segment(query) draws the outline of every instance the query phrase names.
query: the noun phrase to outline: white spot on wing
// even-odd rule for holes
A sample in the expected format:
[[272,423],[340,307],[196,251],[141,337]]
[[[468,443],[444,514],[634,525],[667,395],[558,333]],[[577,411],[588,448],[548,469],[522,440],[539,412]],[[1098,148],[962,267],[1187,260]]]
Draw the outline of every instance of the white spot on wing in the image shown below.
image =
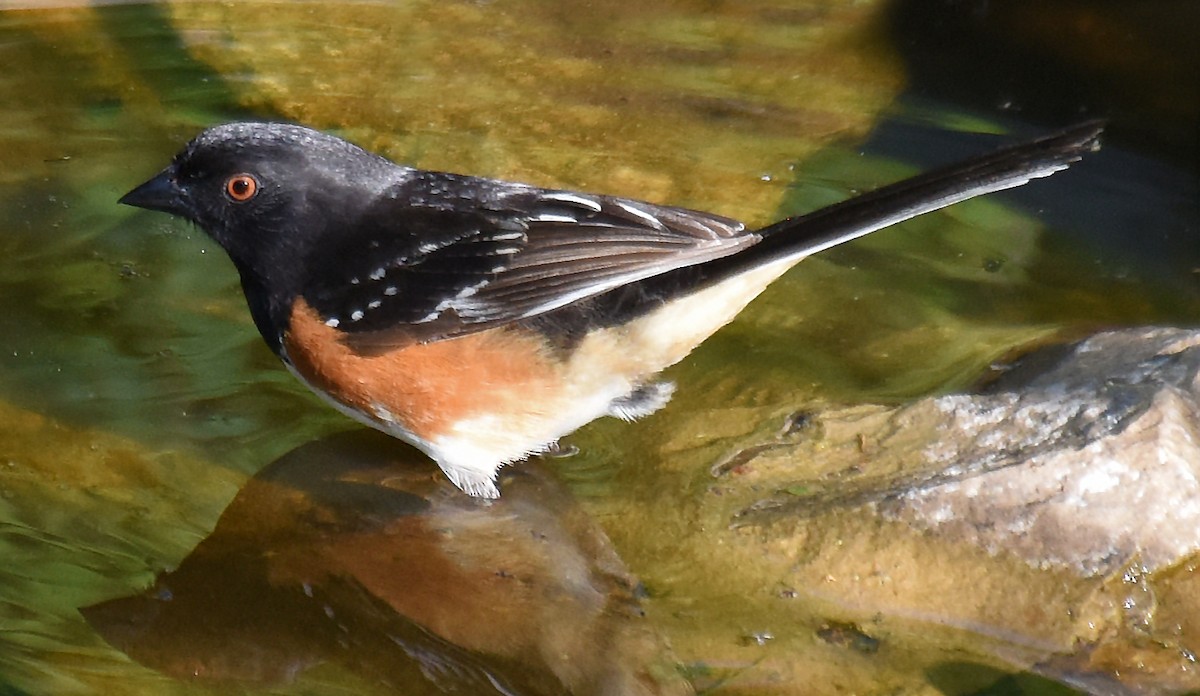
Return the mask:
[[350,316],[351,321],[357,322],[363,318],[364,314],[362,310],[354,310]]
[[463,301],[477,293],[482,288],[487,285],[490,281],[486,279],[477,283],[463,288],[453,297],[442,300],[435,308],[435,314],[439,314],[447,309],[453,308],[461,314],[468,315],[478,312],[477,304]]
[[331,317],[325,321],[326,325],[333,328],[337,328],[340,323],[339,319],[335,317]]
[[475,294],[480,289],[489,284],[489,281],[485,279],[473,285],[465,287],[457,293],[455,299],[459,300],[467,298]]
[[384,294],[388,296],[393,296],[397,294],[397,287],[393,286],[389,286],[384,290]]
[[596,200],[583,196],[563,191],[565,192],[550,192],[542,195],[543,200],[571,203],[587,208],[595,212],[600,212],[602,208],[601,204]]
[[621,201],[616,201],[616,205],[631,215],[641,220],[647,225],[652,228],[661,230],[666,229],[664,224],[652,215],[637,207]]
[[377,269],[370,274],[370,279],[375,280],[380,280],[384,277],[386,273],[386,269],[381,267]]
[[368,303],[368,309],[375,309],[381,306],[381,300],[373,300]]
[[530,222],[555,222],[572,224],[570,223],[578,223],[578,219],[574,216],[551,213],[542,213],[530,218]]

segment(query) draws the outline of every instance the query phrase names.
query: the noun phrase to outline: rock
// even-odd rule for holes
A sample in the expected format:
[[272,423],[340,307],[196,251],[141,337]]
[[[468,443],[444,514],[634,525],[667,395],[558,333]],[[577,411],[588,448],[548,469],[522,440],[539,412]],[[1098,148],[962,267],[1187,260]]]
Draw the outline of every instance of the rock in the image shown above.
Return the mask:
[[945,438],[924,448],[924,457],[943,464],[942,475],[927,484],[891,497],[881,508],[889,517],[997,552],[1014,553],[1033,565],[1065,565],[1084,575],[1106,575],[1136,559],[1148,573],[1169,566],[1200,548],[1200,334],[1180,330],[1155,329],[1100,334],[1075,346],[1053,369],[1027,380],[1020,367],[981,395],[945,396],[933,401],[945,418]]

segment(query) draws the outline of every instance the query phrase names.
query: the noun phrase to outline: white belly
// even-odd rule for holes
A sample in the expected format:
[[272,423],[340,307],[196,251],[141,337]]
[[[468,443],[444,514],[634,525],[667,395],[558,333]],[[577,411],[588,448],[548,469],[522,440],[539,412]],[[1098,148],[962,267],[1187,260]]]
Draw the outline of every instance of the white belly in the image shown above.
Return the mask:
[[799,259],[785,259],[731,278],[716,285],[670,303],[623,326],[600,330],[586,337],[562,367],[558,379],[563,387],[550,402],[531,398],[529,410],[519,415],[481,415],[459,421],[447,432],[417,445],[432,455],[455,484],[473,495],[496,498],[499,494],[493,482],[498,467],[544,450],[563,436],[612,411],[612,405],[655,376],[660,371],[682,360],[698,345],[737,316],[742,309]]

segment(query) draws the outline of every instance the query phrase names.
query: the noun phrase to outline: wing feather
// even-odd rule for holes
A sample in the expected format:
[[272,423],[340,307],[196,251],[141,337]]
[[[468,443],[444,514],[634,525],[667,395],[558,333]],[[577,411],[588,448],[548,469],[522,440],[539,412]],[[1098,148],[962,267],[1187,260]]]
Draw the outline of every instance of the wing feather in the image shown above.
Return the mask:
[[328,247],[337,251],[312,261],[304,298],[328,320],[335,320],[357,346],[376,347],[449,338],[540,315],[633,282],[684,267],[727,256],[761,240],[737,221],[706,213],[612,197],[540,189],[494,181],[430,174],[405,185],[411,190],[393,191],[351,228],[357,232]]

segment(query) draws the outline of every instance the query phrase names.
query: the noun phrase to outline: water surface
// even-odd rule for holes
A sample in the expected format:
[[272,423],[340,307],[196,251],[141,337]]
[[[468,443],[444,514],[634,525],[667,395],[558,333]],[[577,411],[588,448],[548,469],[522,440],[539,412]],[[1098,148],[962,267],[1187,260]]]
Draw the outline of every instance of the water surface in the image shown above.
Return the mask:
[[[526,0],[516,3],[0,3],[0,97],[0,481],[0,693],[339,693],[439,693],[429,668],[379,672],[388,623],[356,659],[336,659],[306,643],[249,680],[222,655],[178,654],[135,662],[105,640],[77,609],[138,594],[190,556],[257,471],[306,443],[353,426],[298,386],[261,343],[246,313],[233,268],[214,244],[185,223],[115,205],[118,196],[162,167],[181,144],[208,124],[244,117],[294,120],[339,133],[412,165],[626,195],[710,210],[762,224],[999,144],[1103,112],[1118,100],[1049,90],[1017,108],[923,88],[904,42],[920,41],[920,27],[890,35],[883,3],[557,3]],[[1014,193],[954,207],[804,263],[669,375],[682,386],[669,410],[638,425],[598,422],[571,438],[581,454],[546,464],[613,541],[613,551],[646,586],[633,594],[671,639],[688,678],[715,693],[774,693],[765,684],[820,657],[806,623],[755,638],[766,604],[744,604],[738,590],[760,579],[712,578],[689,561],[704,550],[677,547],[709,473],[695,462],[777,426],[780,415],[831,403],[892,402],[969,386],[995,359],[1030,343],[1120,325],[1195,323],[1200,314],[1197,174],[1160,147],[1178,132],[1117,110],[1106,149],[1074,170]],[[848,684],[927,684],[901,652],[839,663]],[[360,617],[380,617],[378,605],[344,582],[331,590]],[[299,631],[307,625],[302,592],[280,606],[281,625]],[[216,601],[250,602],[238,587],[222,588],[218,574],[201,575]],[[946,668],[948,683],[985,685],[1002,674]],[[760,667],[762,641],[777,651]],[[782,653],[793,667],[772,673]],[[1091,70],[1086,54],[1071,65]]]

